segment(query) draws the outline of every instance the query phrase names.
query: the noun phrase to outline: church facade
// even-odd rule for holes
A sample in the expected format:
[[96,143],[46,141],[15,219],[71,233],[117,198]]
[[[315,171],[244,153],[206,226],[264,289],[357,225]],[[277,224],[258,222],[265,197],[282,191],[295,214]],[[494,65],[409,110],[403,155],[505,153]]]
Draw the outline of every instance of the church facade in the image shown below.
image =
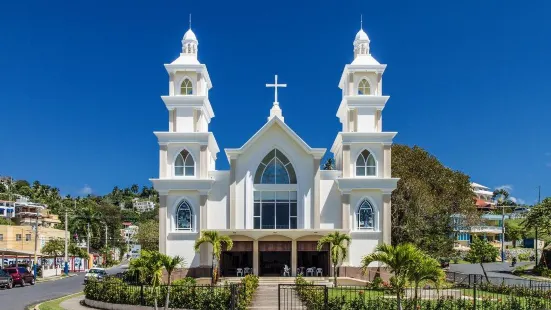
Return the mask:
[[159,220],[160,224],[159,246],[161,253],[184,256],[187,268],[210,267],[213,250],[204,244],[198,251],[194,251],[194,242],[204,230],[214,230],[231,237],[235,244],[231,250],[223,249],[220,265],[222,276],[235,276],[238,269],[250,268],[253,273],[260,275],[279,275],[287,265],[292,275],[314,268],[326,275],[330,274],[329,249],[316,250],[316,243],[322,236],[335,231],[350,234],[352,241],[344,266],[359,266],[363,256],[372,252],[377,244],[391,242],[391,193],[396,187],[398,179],[391,177],[391,145],[396,132],[383,132],[382,112],[389,97],[382,93],[382,76],[386,67],[373,58],[370,52],[370,41],[363,29],[358,32],[354,41],[354,60],[345,66],[338,86],[342,92],[342,99],[335,113],[343,127],[336,135],[331,150],[335,163],[335,170],[324,170],[319,167],[327,149],[311,147],[286,124],[277,100],[277,88],[285,85],[275,83],[276,98],[266,123],[240,147],[223,149],[223,154],[230,164],[230,171],[215,170],[215,162],[220,154],[214,133],[209,131],[209,124],[215,113],[208,97],[212,85],[206,65],[198,61],[198,40],[190,28],[183,37],[181,56],[165,67],[169,75],[169,94],[162,97],[168,111],[168,131],[155,132],[160,147],[159,158],[159,177],[151,180],[160,196]]

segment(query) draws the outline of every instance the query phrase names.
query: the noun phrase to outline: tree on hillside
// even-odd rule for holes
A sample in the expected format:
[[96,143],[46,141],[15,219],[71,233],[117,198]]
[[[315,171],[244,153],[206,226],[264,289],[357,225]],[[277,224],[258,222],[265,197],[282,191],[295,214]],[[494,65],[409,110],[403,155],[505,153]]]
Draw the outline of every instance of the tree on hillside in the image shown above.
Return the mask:
[[539,238],[544,237],[551,237],[551,197],[549,197],[544,199],[541,203],[533,207],[528,213],[522,224],[526,230],[531,230],[538,228]]
[[495,262],[499,254],[499,249],[490,244],[488,241],[481,239],[476,236],[473,236],[473,240],[470,246],[470,249],[465,259],[467,261],[474,264],[479,263],[482,269],[484,276],[489,283],[489,279],[484,267],[483,263]]
[[517,220],[508,220],[506,221],[505,222],[505,239],[512,242],[513,247],[516,247],[516,242],[524,237],[524,230],[523,228]]
[[451,170],[440,163],[437,158],[418,146],[412,147],[394,144],[392,148],[392,177],[400,178],[397,188],[392,194],[392,245],[410,242],[414,244],[424,251],[429,253],[433,256],[448,256],[452,253],[454,240],[450,236],[454,235],[451,219],[452,214],[462,214],[467,225],[472,224],[477,218],[476,208],[474,204],[474,195],[470,186],[469,176],[457,171]]
[[159,248],[159,222],[154,220],[149,220],[140,224],[138,229],[137,236],[137,241],[141,246],[142,250],[157,251]]
[[318,241],[317,248],[318,251],[321,251],[326,243],[329,248],[330,257],[333,268],[334,286],[337,287],[337,267],[348,255],[348,249],[351,243],[351,237],[346,234],[342,234],[338,232],[333,232],[323,237]]

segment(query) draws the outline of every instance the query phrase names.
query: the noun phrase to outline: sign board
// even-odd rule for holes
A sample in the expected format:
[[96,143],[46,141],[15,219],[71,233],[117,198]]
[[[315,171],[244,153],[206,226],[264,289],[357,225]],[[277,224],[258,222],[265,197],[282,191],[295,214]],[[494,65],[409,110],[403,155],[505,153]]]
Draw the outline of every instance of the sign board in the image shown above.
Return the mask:
[[141,249],[141,245],[137,244],[133,245],[132,245],[131,249],[131,253],[130,254],[132,259],[136,258],[139,258],[140,256]]

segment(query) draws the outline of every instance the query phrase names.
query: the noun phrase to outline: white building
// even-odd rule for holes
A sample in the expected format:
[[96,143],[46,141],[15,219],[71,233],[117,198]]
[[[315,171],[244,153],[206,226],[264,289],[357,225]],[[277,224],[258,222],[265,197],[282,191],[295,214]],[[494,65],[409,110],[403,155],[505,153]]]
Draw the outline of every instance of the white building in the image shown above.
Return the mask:
[[333,105],[343,130],[336,132],[331,151],[334,155],[336,170],[320,170],[320,162],[327,149],[311,147],[286,124],[276,95],[266,123],[240,147],[225,149],[221,160],[229,160],[230,171],[217,171],[214,165],[220,151],[214,133],[209,131],[209,124],[215,114],[208,95],[213,86],[206,66],[198,61],[198,40],[190,28],[183,36],[181,56],[166,66],[169,76],[169,94],[161,97],[169,111],[168,131],[155,132],[160,148],[159,178],[151,179],[160,196],[160,251],[167,254],[183,256],[191,268],[211,265],[210,249],[205,245],[196,253],[192,248],[201,231],[215,230],[234,239],[234,249],[223,252],[221,264],[222,275],[234,275],[236,268],[252,267],[256,275],[278,275],[284,265],[289,265],[294,276],[298,267],[320,267],[326,275],[329,268],[328,250],[316,251],[316,244],[321,236],[337,231],[351,235],[353,241],[344,265],[359,266],[363,256],[372,252],[376,245],[391,242],[391,193],[396,187],[398,179],[391,177],[391,143],[397,132],[383,132],[382,112],[389,97],[382,94],[382,76],[387,65],[378,63],[370,53],[370,41],[363,29],[358,32],[353,43],[353,62],[345,65],[338,85],[342,93],[342,101]]
[[138,198],[134,198],[133,201],[133,208],[138,212],[144,212],[153,210],[155,206],[155,204],[153,201],[145,200],[139,200]]

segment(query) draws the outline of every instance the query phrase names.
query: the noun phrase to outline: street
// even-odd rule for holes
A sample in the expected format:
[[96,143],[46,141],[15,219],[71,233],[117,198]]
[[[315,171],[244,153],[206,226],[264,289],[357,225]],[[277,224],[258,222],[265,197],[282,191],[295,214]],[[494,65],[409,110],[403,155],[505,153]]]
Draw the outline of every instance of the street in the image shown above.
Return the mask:
[[[0,289],[0,309],[19,310],[23,310],[30,306],[38,303],[44,301],[57,298],[82,291],[84,288],[83,282],[85,273],[79,273],[78,276],[71,277],[54,281],[39,283],[33,286],[27,285],[24,287],[16,286],[10,290],[4,289]],[[108,274],[114,274],[121,272],[127,268],[126,266],[119,266],[108,269]]]

